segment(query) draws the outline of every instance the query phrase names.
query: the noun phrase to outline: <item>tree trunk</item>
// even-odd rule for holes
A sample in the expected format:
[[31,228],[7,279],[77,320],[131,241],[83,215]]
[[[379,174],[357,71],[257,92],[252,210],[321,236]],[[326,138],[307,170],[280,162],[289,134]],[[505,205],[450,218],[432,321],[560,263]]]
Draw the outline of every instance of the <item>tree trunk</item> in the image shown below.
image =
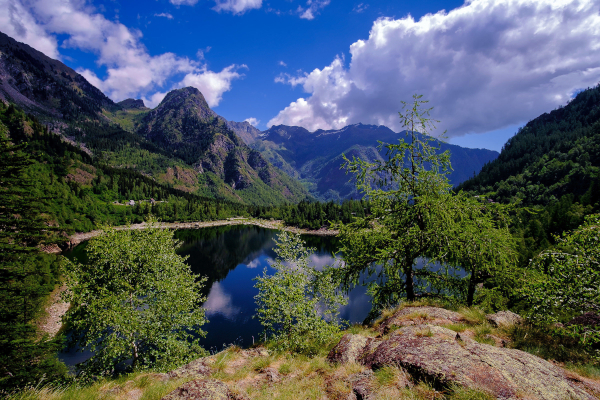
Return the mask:
[[470,277],[468,285],[467,300],[467,304],[469,307],[473,305],[474,300],[474,296],[476,289],[477,281],[475,272],[473,272]]
[[406,277],[406,292],[407,300],[410,301],[414,301],[416,297],[415,298],[414,288],[413,275],[414,277],[413,271],[412,262],[411,265],[407,265],[407,267],[405,271]]

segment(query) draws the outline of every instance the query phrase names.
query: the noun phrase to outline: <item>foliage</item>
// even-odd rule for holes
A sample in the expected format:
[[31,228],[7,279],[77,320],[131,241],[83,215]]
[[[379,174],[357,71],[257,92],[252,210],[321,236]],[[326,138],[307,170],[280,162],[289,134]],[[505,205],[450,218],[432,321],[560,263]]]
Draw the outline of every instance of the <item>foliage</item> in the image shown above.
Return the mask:
[[[466,299],[471,303],[476,285],[483,282],[493,274],[500,274],[511,266],[511,240],[507,230],[502,227],[503,210],[489,206],[462,193],[453,195],[446,176],[451,169],[448,152],[439,153],[436,140],[428,134],[435,126],[429,117],[430,109],[422,109],[425,103],[420,96],[414,96],[412,104],[403,103],[404,113],[399,113],[402,124],[407,130],[408,140],[400,139],[398,144],[380,144],[386,151],[387,159],[370,163],[360,159],[346,160],[346,169],[356,176],[357,186],[371,201],[371,214],[352,223],[340,225],[340,238],[346,266],[339,270],[347,287],[360,282],[365,275],[378,277],[370,283],[370,292],[373,296],[373,308],[369,318],[375,318],[381,309],[397,304],[405,297],[411,301],[419,295],[433,292],[442,295],[465,296],[465,282],[457,276],[458,266],[470,272]],[[425,259],[430,261],[424,265],[417,267]],[[503,257],[503,251],[509,252]]]
[[326,267],[320,272],[309,265],[309,256],[315,250],[305,248],[300,236],[284,232],[277,237],[275,251],[278,257],[272,266],[276,271],[274,275],[268,276],[266,267],[262,277],[256,277],[259,294],[255,297],[257,305],[257,315],[267,335],[275,341],[280,349],[287,349],[298,352],[308,352],[311,345],[319,346],[328,341],[339,329],[337,318],[339,314],[339,306],[346,304],[345,298],[337,292],[338,282],[334,278],[332,268]]
[[196,281],[184,259],[175,252],[178,242],[174,240],[172,231],[159,229],[155,220],[149,219],[147,229],[119,231],[105,226],[102,236],[91,239],[86,249],[90,261],[85,265],[65,261],[65,274],[70,291],[66,295],[72,306],[67,315],[67,320],[73,330],[72,343],[93,351],[94,355],[82,366],[86,372],[97,374],[111,374],[131,361],[130,369],[137,370],[150,367],[165,369],[176,366],[204,352],[198,344],[199,337],[205,334],[199,327],[206,323],[200,290],[205,278]]
[[52,243],[52,230],[41,216],[39,199],[32,195],[31,190],[32,183],[23,172],[32,164],[25,151],[25,145],[15,145],[7,135],[8,129],[0,121],[0,314],[2,318],[0,322],[0,390],[21,386],[38,381],[45,376],[48,380],[60,378],[66,371],[54,354],[62,343],[60,338],[51,339],[42,336],[32,322],[39,314],[44,299],[54,288],[57,265],[54,256],[40,254],[37,246]]
[[[587,216],[585,222],[577,229],[558,238],[559,247],[551,250],[544,251],[531,262],[531,267],[534,272],[526,281],[521,293],[532,306],[528,318],[537,323],[552,323],[566,317],[589,312],[600,313],[600,240],[600,214]],[[597,325],[584,327],[576,324],[565,327],[565,331],[570,332],[581,340],[581,344],[592,346],[596,343],[600,343],[600,332]]]

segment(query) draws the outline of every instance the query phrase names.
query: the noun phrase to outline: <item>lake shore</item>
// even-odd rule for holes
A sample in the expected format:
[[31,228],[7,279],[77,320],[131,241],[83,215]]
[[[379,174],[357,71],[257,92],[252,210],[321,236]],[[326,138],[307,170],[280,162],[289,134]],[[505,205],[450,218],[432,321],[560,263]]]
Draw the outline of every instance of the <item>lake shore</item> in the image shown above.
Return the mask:
[[[281,230],[298,234],[322,236],[336,236],[340,231],[330,229],[308,230],[295,227],[285,226],[282,220],[269,220],[250,218],[231,218],[224,220],[193,222],[176,222],[170,223],[162,222],[157,225],[166,229],[198,229],[210,227],[233,225],[253,225],[269,229]],[[80,243],[97,236],[101,233],[101,229],[83,233],[76,233],[70,236],[70,248],[74,247]],[[124,230],[145,229],[148,225],[145,222],[141,223],[114,227],[118,230]]]

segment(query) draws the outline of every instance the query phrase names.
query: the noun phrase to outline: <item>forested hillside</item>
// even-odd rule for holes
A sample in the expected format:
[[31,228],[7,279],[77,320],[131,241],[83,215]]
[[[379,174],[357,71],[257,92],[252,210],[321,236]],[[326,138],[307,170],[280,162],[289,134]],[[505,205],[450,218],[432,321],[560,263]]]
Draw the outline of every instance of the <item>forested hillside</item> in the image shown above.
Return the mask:
[[576,228],[583,222],[585,215],[600,212],[600,85],[581,92],[567,105],[533,119],[522,128],[505,144],[499,157],[486,165],[477,176],[459,185],[457,189],[488,197],[490,201],[516,205],[513,232],[519,240],[520,261],[524,264],[541,250],[555,243],[554,235]]
[[507,202],[520,200],[525,205],[546,205],[566,195],[573,195],[575,200],[586,204],[595,205],[600,199],[599,173],[600,167],[600,86],[580,92],[568,105],[535,118],[518,131],[504,146],[498,158],[486,165],[478,175],[460,185],[460,189],[487,194],[496,201]]

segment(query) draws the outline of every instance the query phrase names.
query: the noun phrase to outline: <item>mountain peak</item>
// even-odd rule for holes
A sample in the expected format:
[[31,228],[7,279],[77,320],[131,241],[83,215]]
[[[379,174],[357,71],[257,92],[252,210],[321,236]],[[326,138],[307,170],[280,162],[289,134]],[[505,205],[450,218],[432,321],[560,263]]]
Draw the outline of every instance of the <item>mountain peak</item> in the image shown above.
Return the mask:
[[199,118],[204,120],[217,117],[217,114],[211,110],[202,93],[196,87],[186,87],[179,89],[175,89],[169,92],[154,111],[165,110],[177,110],[180,112],[196,114]]
[[127,99],[117,103],[118,104],[125,109],[147,109],[142,99],[135,99],[129,98]]

